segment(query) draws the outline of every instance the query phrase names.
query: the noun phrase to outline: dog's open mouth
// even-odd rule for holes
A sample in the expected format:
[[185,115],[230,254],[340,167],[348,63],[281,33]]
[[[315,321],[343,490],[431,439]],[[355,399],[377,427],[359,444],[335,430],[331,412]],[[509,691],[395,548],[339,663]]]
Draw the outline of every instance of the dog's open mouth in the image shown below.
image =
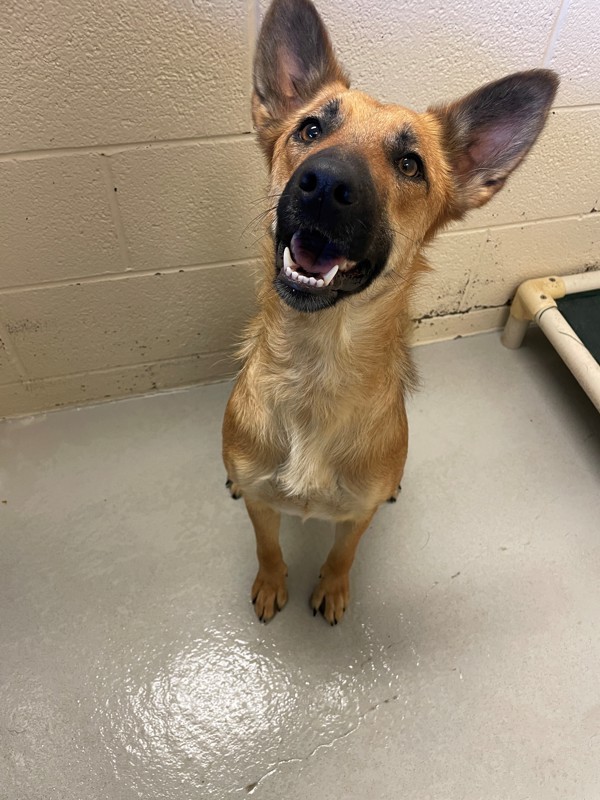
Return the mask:
[[297,231],[292,237],[289,246],[284,248],[283,257],[282,273],[289,284],[300,289],[312,288],[318,290],[326,289],[330,287],[335,288],[335,284],[340,282],[342,274],[348,272],[356,266],[355,262],[350,261],[343,253],[340,248],[320,234],[313,232]]
[[282,299],[295,310],[306,312],[318,311],[332,306],[342,298],[362,290],[382,268],[383,263],[374,265],[369,257],[365,258],[353,251],[352,247],[330,238],[313,228],[301,228],[291,235],[276,234],[276,255],[274,287]]

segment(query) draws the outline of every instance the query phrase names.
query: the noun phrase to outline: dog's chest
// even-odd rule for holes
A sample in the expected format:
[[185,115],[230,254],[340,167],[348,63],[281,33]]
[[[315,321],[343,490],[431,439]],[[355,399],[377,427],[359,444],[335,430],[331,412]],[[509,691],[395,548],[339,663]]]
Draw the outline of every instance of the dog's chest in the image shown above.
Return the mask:
[[270,502],[278,506],[281,510],[307,517],[335,518],[354,511],[357,499],[347,483],[342,464],[344,459],[335,436],[318,425],[312,429],[296,424],[292,421],[287,423],[286,430],[288,444],[286,456],[273,470],[265,482],[264,488],[268,493]]
[[288,351],[294,353],[293,360],[280,369],[277,381],[263,386],[261,415],[265,439],[269,441],[267,467],[253,482],[252,490],[268,503],[286,512],[303,516],[334,519],[355,518],[373,507],[377,500],[372,495],[368,467],[370,451],[361,434],[373,407],[370,396],[370,383],[360,381],[354,369],[349,337],[339,324],[335,330],[315,331],[310,341],[306,330],[298,331]]
[[317,424],[313,427],[296,425],[293,420],[287,423],[288,455],[284,462],[278,466],[274,476],[277,483],[285,492],[305,497],[315,498],[319,495],[329,495],[338,492],[339,470],[334,462],[332,451],[334,435]]
[[351,421],[343,415],[327,414],[322,405],[316,406],[314,415],[303,414],[304,419],[299,419],[288,409],[286,415],[277,415],[273,422],[279,436],[285,444],[281,451],[280,457],[263,484],[263,489],[269,502],[286,512],[303,516],[339,519],[348,516],[354,516],[361,511],[365,501],[369,502],[363,480],[360,492],[355,486],[357,465]]

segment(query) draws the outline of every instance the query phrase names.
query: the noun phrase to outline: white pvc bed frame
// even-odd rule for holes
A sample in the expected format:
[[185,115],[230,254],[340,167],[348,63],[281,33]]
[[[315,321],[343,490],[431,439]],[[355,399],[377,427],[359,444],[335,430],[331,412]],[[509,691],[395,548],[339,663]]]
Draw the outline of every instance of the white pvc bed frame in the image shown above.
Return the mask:
[[569,276],[553,276],[525,281],[519,287],[511,306],[509,318],[502,335],[502,342],[507,347],[513,349],[520,347],[530,322],[533,321],[537,323],[596,407],[600,412],[600,366],[559,310],[555,300],[570,294],[600,289],[600,270]]

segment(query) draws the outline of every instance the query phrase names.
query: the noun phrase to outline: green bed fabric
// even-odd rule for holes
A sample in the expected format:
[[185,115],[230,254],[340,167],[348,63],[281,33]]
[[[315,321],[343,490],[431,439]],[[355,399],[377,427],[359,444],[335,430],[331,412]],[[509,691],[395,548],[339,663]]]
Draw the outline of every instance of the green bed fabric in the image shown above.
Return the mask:
[[598,363],[600,363],[600,290],[571,294],[557,300],[558,309],[577,334]]

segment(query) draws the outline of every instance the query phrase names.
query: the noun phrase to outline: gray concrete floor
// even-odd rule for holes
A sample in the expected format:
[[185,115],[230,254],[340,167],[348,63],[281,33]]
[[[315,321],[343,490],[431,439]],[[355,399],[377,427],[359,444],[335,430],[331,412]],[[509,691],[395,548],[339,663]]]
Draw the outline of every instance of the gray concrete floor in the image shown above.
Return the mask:
[[381,510],[363,541],[353,573],[353,604],[342,625],[332,629],[309,612],[308,598],[330,540],[327,524],[286,519],[282,538],[290,573],[288,606],[268,627],[256,622],[248,596],[255,569],[253,535],[242,504],[228,499],[220,457],[220,421],[229,386],[218,385],[5,423],[0,428],[0,793],[1,800],[96,800],[230,798],[285,800],[327,798],[427,800],[597,800],[600,788],[600,418],[545,342],[534,335],[518,353],[504,350],[495,334],[417,349],[424,387],[410,403],[411,449],[400,502]]

